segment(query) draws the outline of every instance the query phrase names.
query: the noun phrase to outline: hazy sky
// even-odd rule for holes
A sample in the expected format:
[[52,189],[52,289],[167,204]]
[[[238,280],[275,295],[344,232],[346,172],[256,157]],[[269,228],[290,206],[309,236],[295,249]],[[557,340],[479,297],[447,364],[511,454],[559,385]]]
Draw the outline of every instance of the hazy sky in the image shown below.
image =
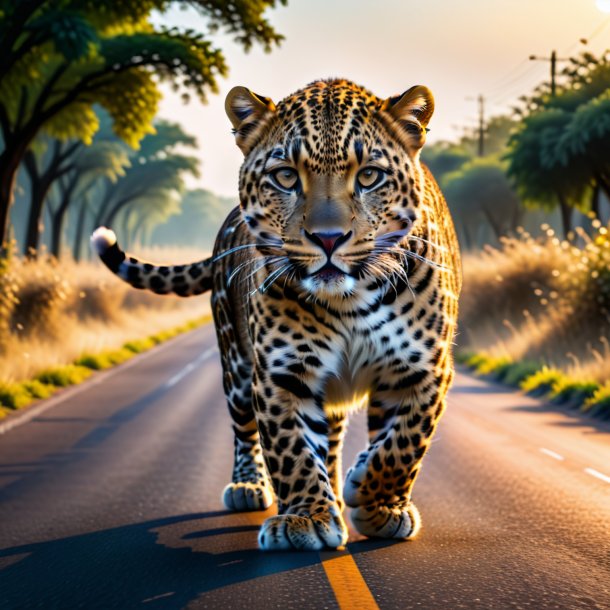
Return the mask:
[[[436,98],[436,111],[431,123],[429,141],[458,138],[464,128],[475,126],[476,103],[465,98],[482,93],[488,97],[487,112],[492,115],[501,113],[521,94],[548,77],[549,63],[527,61],[530,54],[548,56],[554,47],[562,58],[583,48],[578,39],[592,36],[588,47],[596,53],[610,47],[610,14],[602,12],[595,4],[603,4],[610,10],[609,0],[290,0],[287,6],[268,12],[271,22],[286,38],[281,47],[268,54],[257,48],[246,54],[226,36],[216,36],[213,41],[224,50],[230,70],[229,78],[221,81],[219,95],[210,96],[208,105],[202,105],[195,99],[186,105],[166,86],[159,116],[183,123],[186,130],[199,138],[203,177],[188,186],[202,186],[223,195],[236,195],[238,170],[242,157],[234,142],[224,110],[224,97],[233,85],[244,85],[256,92],[278,100],[315,79],[336,76],[349,78],[384,97],[399,93],[415,84],[424,84],[431,88]],[[193,13],[176,10],[163,17],[163,24],[205,29],[205,20]]]

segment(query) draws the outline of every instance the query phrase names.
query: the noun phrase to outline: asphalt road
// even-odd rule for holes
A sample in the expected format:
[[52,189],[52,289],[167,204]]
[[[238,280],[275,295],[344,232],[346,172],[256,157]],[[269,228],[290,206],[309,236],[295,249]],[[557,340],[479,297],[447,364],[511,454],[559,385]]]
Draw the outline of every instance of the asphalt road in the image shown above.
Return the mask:
[[[39,608],[162,608],[263,609],[380,608],[384,609],[437,608],[610,608],[610,427],[568,412],[558,412],[506,389],[460,374],[414,493],[425,524],[418,540],[407,543],[365,540],[352,533],[346,552],[261,554],[256,548],[257,525],[272,512],[231,514],[223,511],[219,496],[231,473],[232,440],[221,387],[220,367],[211,326],[177,339],[52,400],[48,409],[32,411],[33,419],[0,435],[0,607],[14,609]],[[355,417],[349,429],[346,466],[364,443],[363,416]]]

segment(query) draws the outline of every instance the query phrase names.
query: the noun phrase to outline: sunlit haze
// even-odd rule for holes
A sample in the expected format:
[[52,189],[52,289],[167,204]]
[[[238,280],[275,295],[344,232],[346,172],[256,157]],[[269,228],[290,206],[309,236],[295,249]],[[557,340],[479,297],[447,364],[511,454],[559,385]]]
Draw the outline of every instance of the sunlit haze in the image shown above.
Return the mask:
[[[317,78],[340,76],[354,80],[381,96],[396,94],[415,84],[426,84],[436,96],[436,113],[431,123],[430,141],[455,138],[475,125],[477,109],[472,97],[482,93],[487,96],[486,113],[492,115],[506,111],[517,98],[548,77],[549,62],[527,60],[529,55],[548,56],[554,48],[563,58],[585,49],[580,39],[589,37],[588,48],[597,53],[610,46],[610,19],[597,8],[609,2],[590,0],[450,0],[431,0],[424,2],[409,0],[383,0],[373,3],[362,0],[290,0],[288,6],[267,12],[271,22],[286,38],[281,47],[266,55],[259,47],[246,54],[226,36],[216,36],[214,40],[225,52],[230,71],[229,77],[220,81],[220,90],[204,107],[195,99],[185,106],[178,95],[165,86],[160,116],[182,123],[189,132],[196,135],[201,145],[202,177],[189,185],[204,187],[224,195],[235,195],[241,154],[234,144],[224,110],[224,97],[232,86],[241,85],[277,100]],[[205,28],[205,20],[191,12],[176,10],[164,18],[164,24],[198,28]]]

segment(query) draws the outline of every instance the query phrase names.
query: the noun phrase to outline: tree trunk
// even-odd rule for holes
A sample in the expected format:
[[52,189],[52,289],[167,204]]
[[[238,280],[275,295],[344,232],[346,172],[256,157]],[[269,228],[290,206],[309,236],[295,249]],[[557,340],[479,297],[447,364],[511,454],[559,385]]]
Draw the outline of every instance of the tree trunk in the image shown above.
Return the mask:
[[75,237],[73,247],[73,258],[78,263],[81,259],[82,244],[85,231],[85,224],[88,208],[88,198],[85,196],[79,210],[75,232]]
[[14,191],[19,163],[19,159],[15,157],[15,152],[8,149],[6,149],[0,156],[0,258],[6,258],[10,251],[10,239],[9,235],[10,211],[13,201]]
[[76,174],[65,189],[62,183],[62,195],[60,205],[54,214],[51,214],[52,223],[51,232],[51,253],[55,258],[59,259],[61,254],[63,230],[65,216],[72,199],[78,181],[78,177]]
[[563,194],[558,193],[557,196],[559,201],[561,216],[563,232],[563,236],[567,239],[568,235],[572,229],[572,213],[573,209],[567,202]]
[[493,215],[491,211],[489,211],[486,207],[482,206],[482,211],[498,241],[499,241],[503,233],[503,228],[501,223],[497,222]]
[[601,188],[599,180],[597,180],[593,188],[591,199],[591,211],[596,219],[600,217],[600,208]]
[[42,213],[45,200],[51,186],[54,175],[50,172],[45,172],[41,175],[38,171],[37,162],[33,152],[30,150],[24,155],[24,165],[28,173],[31,184],[30,209],[29,210],[25,240],[23,250],[24,255],[29,258],[35,258],[39,247],[40,234],[42,230]]
[[55,214],[51,214],[51,231],[50,254],[57,259],[59,259],[61,254],[61,242],[63,230],[63,223],[65,214],[58,210]]

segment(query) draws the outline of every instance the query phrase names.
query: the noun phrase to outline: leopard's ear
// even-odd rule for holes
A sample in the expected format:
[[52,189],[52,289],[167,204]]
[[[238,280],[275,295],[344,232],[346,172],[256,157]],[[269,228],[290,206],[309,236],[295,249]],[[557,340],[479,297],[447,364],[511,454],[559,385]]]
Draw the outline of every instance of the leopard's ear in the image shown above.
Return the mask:
[[381,109],[391,118],[390,123],[395,129],[396,133],[407,147],[418,151],[425,142],[428,124],[434,110],[434,98],[431,92],[427,87],[419,85],[410,88],[401,95],[391,97],[385,100]]
[[228,94],[225,103],[225,110],[232,124],[237,144],[244,154],[247,154],[256,139],[256,134],[266,116],[275,111],[275,105],[271,99],[254,93],[245,87],[236,86]]

